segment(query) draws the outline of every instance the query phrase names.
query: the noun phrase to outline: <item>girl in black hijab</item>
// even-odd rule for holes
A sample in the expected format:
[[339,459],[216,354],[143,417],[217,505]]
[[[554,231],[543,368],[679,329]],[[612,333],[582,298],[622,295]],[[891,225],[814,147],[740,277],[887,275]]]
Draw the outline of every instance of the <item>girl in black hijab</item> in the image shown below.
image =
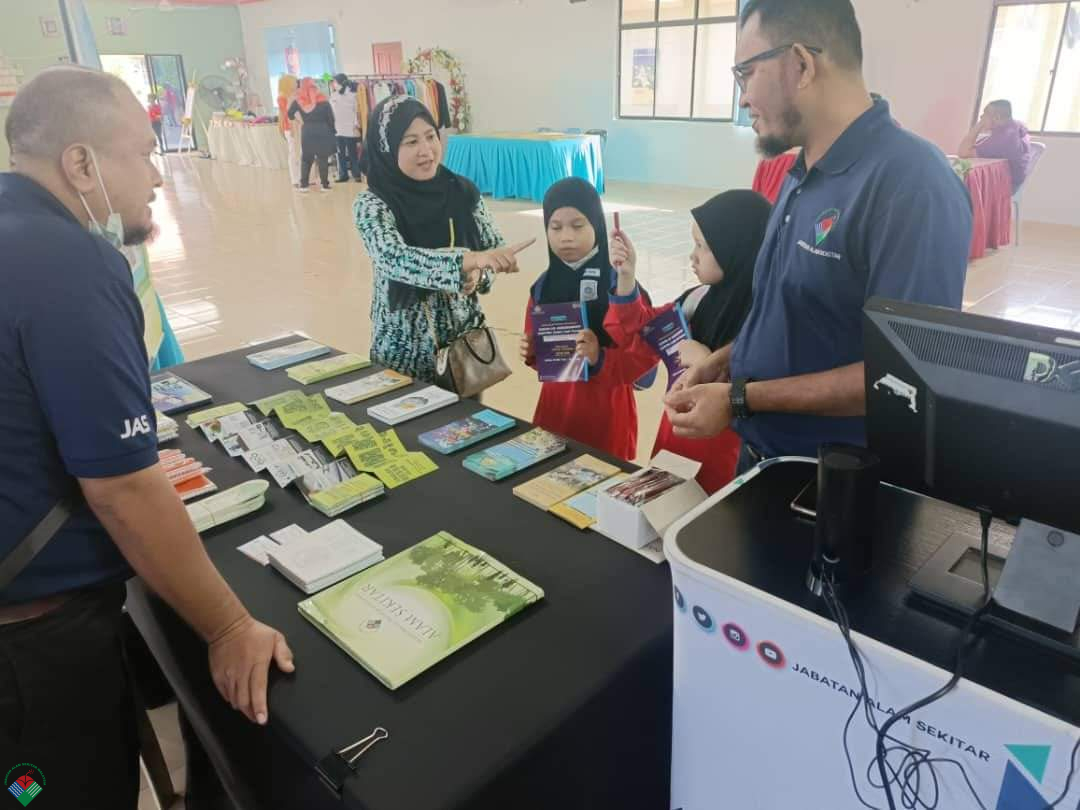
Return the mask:
[[569,178],[552,185],[544,199],[544,218],[548,238],[549,266],[533,286],[526,314],[522,353],[526,363],[534,363],[532,312],[537,304],[580,302],[586,304],[588,328],[577,337],[578,353],[590,364],[587,382],[543,382],[533,422],[554,433],[566,436],[620,458],[631,460],[636,456],[638,418],[632,383],[656,365],[656,360],[639,339],[628,340],[624,345],[603,326],[609,310],[609,297],[616,278],[610,261],[607,228],[600,198],[594,187],[579,178]]
[[[623,233],[616,234],[612,254],[619,267],[617,292],[628,292],[626,296],[614,296],[608,315],[608,330],[637,335],[645,324],[674,307],[680,307],[692,335],[680,348],[680,361],[685,368],[734,341],[748,315],[752,301],[754,268],[765,234],[771,207],[765,198],[753,191],[737,190],[723,193],[692,210],[694,247],[691,263],[701,285],[687,291],[673,303],[659,308],[652,307],[638,294],[634,277],[636,257],[631,240]],[[697,481],[710,493],[717,491],[733,479],[740,446],[738,435],[729,430],[709,440],[692,440],[676,437],[665,414],[654,447],[654,454],[664,449],[703,463]]]
[[496,272],[516,272],[516,254],[530,243],[506,248],[477,188],[469,181],[442,166],[442,144],[432,116],[424,105],[409,96],[394,96],[378,104],[370,117],[363,157],[363,171],[368,177],[369,190],[358,196],[354,209],[356,224],[375,268],[372,301],[372,359],[396,371],[424,381],[434,380],[436,352],[468,330],[483,326],[485,320],[476,295],[489,293]]

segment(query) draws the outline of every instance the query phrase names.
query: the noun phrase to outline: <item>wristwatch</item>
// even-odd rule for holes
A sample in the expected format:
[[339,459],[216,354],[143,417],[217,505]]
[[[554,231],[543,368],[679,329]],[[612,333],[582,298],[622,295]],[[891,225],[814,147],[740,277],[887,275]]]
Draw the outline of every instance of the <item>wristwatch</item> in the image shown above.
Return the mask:
[[730,391],[730,401],[733,417],[738,420],[742,420],[749,419],[753,414],[747,402],[746,392],[746,388],[750,380],[746,378],[740,378],[732,381]]

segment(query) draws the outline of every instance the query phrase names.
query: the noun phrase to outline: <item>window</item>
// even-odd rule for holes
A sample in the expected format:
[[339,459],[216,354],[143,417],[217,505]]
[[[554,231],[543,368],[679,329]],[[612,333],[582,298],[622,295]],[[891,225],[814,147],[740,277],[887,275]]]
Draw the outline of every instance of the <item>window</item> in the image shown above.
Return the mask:
[[1007,99],[1012,102],[1014,117],[1023,122],[1033,131],[1055,133],[1080,133],[1080,0],[1065,2],[1058,0],[1017,4],[996,0],[990,43],[987,54],[979,111],[989,102],[996,99]]
[[734,61],[739,0],[621,0],[619,42],[619,117],[674,120],[731,121],[736,113],[736,88],[730,69]]

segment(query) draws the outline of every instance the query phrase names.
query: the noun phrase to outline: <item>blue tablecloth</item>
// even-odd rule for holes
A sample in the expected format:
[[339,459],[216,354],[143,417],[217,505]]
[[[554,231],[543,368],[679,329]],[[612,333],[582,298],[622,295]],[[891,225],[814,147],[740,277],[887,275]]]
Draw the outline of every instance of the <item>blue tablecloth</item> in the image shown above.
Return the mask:
[[484,194],[492,194],[496,199],[525,198],[541,202],[551,184],[567,177],[574,176],[587,180],[602,194],[605,190],[601,139],[597,136],[579,136],[554,139],[534,137],[451,135],[444,162],[450,170],[472,180]]

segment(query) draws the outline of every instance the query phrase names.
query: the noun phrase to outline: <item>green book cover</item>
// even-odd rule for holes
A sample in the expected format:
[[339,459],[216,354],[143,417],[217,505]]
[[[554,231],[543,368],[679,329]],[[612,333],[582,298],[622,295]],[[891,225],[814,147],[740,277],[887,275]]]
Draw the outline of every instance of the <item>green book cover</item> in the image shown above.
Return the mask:
[[298,604],[299,612],[390,689],[398,687],[544,596],[543,590],[493,558],[448,533],[442,532]]

